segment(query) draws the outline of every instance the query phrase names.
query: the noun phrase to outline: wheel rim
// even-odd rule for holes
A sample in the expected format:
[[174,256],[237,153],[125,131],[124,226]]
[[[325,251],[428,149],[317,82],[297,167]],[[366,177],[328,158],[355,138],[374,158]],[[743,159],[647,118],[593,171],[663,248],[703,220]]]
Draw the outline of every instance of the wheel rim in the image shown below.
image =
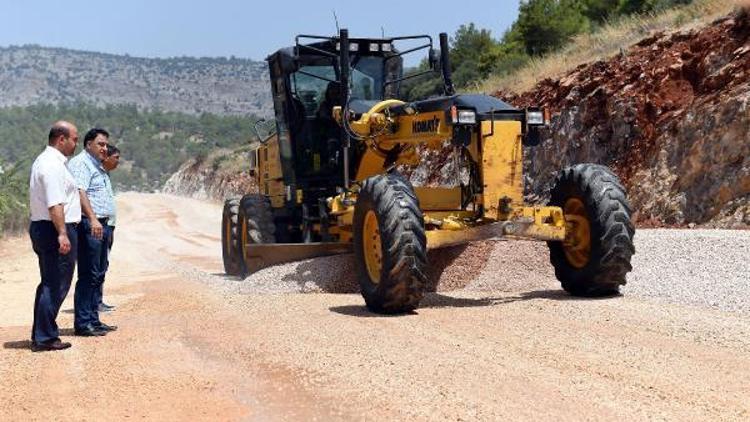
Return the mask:
[[569,263],[574,267],[579,269],[584,267],[589,263],[591,252],[591,242],[590,225],[584,204],[579,198],[571,198],[566,201],[563,209],[566,222],[566,237],[563,243],[564,251],[566,257]]
[[382,250],[380,233],[379,231],[377,217],[374,211],[370,210],[365,216],[364,225],[362,234],[363,238],[363,253],[367,270],[370,278],[374,284],[378,284],[380,280],[380,276],[382,268]]

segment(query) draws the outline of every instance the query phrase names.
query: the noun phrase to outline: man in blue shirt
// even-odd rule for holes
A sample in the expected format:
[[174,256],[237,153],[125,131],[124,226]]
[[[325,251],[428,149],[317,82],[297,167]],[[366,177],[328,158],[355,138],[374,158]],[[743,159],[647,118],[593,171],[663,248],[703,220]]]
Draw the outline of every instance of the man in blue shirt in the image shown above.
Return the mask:
[[[115,309],[115,306],[109,305],[103,302],[103,284],[106,279],[106,275],[109,265],[109,256],[110,256],[113,243],[116,220],[116,206],[113,210],[113,213],[108,220],[104,229],[109,240],[107,258],[104,269],[105,273],[102,284],[96,294],[96,300],[99,312],[109,312]],[[115,146],[111,144],[108,144],[107,149],[107,157],[102,162],[102,166],[108,175],[119,166],[120,150]],[[112,191],[112,195],[114,198],[114,194]]]
[[106,268],[109,241],[108,236],[109,231],[104,229],[110,219],[114,214],[114,201],[109,176],[101,163],[106,157],[109,134],[106,130],[95,128],[88,131],[84,137],[84,150],[69,161],[69,168],[79,187],[82,217],[79,227],[78,278],[75,289],[74,302],[75,313],[74,324],[75,335],[84,336],[102,336],[114,330],[118,327],[102,323],[99,318],[97,294],[103,281]]

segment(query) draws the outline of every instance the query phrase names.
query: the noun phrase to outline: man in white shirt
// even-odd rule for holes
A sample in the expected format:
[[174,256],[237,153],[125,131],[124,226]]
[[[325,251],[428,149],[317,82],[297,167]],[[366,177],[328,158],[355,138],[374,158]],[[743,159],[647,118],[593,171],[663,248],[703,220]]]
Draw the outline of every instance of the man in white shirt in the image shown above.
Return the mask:
[[70,347],[70,343],[60,341],[56,319],[61,305],[69,291],[77,257],[78,242],[77,227],[81,219],[81,211],[80,198],[76,182],[66,166],[67,158],[73,155],[78,139],[78,129],[70,122],[59,121],[52,126],[48,138],[48,146],[36,159],[32,166],[30,178],[30,200],[31,222],[29,231],[34,251],[38,257],[41,276],[41,281],[36,291],[32,332],[32,352],[61,350]]

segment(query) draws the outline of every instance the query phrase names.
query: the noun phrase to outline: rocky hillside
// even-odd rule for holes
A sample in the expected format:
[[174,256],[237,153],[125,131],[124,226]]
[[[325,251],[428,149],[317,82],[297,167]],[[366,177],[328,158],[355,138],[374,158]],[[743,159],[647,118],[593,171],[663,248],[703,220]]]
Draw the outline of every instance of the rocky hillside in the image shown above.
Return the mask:
[[497,93],[517,106],[540,105],[550,108],[554,114],[551,130],[542,145],[526,150],[526,173],[531,176],[529,196],[543,199],[553,180],[556,170],[573,163],[588,162],[607,164],[618,173],[629,191],[637,222],[646,225],[701,225],[740,228],[750,227],[750,14],[745,8],[702,29],[676,33],[661,33],[641,41],[619,56],[580,67],[558,80],[544,80],[531,91],[518,95]]
[[165,184],[162,192],[199,199],[220,201],[233,196],[240,196],[258,189],[248,170],[248,148],[239,148],[234,150],[225,149],[216,151],[205,157],[191,159],[181,166],[179,170],[170,177]]
[[266,63],[234,58],[186,58],[152,59],[34,46],[0,48],[0,106],[22,106],[41,103],[62,103],[85,102],[97,105],[116,104],[134,104],[142,108],[198,114],[205,112],[223,115],[251,115],[267,116],[271,114],[271,102]]

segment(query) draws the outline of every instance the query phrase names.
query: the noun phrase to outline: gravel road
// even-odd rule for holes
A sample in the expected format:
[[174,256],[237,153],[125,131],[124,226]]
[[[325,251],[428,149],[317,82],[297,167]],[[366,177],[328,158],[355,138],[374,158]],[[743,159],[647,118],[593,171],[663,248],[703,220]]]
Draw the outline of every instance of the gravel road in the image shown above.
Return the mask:
[[624,294],[689,305],[703,306],[728,311],[750,313],[750,231],[706,230],[640,230],[637,235],[636,243],[637,251],[633,261],[634,271],[629,277],[627,287],[622,290]]
[[101,339],[69,337],[72,320],[70,301],[65,304],[59,320],[73,348],[52,354],[32,354],[27,347],[37,269],[27,238],[0,241],[0,293],[6,304],[0,308],[0,380],[0,420],[139,418],[166,420],[506,420],[750,420],[750,305],[748,248],[750,232],[691,230],[639,230],[633,271],[621,296],[597,300],[573,298],[561,291],[548,263],[545,244],[522,241],[493,241],[431,252],[431,292],[416,313],[386,318],[368,313],[351,278],[351,257],[328,257],[268,268],[244,280],[222,276],[219,240],[220,205],[160,195],[127,194],[119,197],[121,214],[106,295],[119,308],[104,321],[120,325],[121,329]]
[[[652,229],[638,231],[635,241],[637,253],[633,259],[634,270],[628,275],[628,284],[622,288],[622,294],[677,304],[695,305],[733,312],[750,313],[750,231],[722,230],[679,230]],[[547,245],[538,242],[496,240],[431,252],[430,257],[432,287],[438,291],[452,291],[460,289],[478,292],[505,292],[535,288],[555,288],[558,284],[548,258]],[[235,284],[238,291],[245,293],[318,292],[341,293],[357,293],[359,288],[351,276],[354,270],[352,257],[347,255],[321,258],[267,268]]]

